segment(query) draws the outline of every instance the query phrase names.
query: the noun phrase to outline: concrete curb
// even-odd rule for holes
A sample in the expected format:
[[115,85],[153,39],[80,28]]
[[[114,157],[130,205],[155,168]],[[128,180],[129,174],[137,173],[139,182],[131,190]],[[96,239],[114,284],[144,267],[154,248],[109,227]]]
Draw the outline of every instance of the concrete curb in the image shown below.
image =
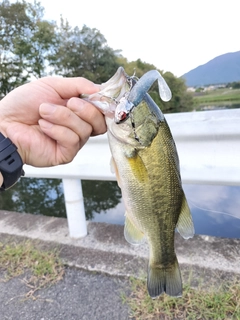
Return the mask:
[[[115,276],[139,276],[146,274],[148,257],[148,248],[146,244],[139,246],[131,246],[125,240],[123,234],[123,226],[100,223],[88,222],[88,236],[80,239],[73,239],[68,236],[68,230],[67,219],[34,215],[30,214],[21,214],[16,212],[0,211],[0,241],[4,240],[14,239],[19,242],[22,239],[31,239],[42,246],[49,248],[60,248],[60,255],[66,265],[73,266],[86,270],[104,273]],[[199,277],[208,274],[208,278],[212,278],[217,271],[225,277],[234,276],[240,277],[240,239],[230,239],[205,236],[195,236],[193,239],[187,240],[182,239],[180,235],[176,233],[175,243],[176,251],[180,266],[184,274],[189,274],[189,270]]]

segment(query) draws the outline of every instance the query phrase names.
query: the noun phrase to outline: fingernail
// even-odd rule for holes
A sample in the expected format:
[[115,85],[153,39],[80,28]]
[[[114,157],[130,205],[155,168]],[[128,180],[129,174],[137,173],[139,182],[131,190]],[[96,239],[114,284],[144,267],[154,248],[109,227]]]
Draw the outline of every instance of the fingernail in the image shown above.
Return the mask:
[[56,109],[56,105],[48,103],[44,103],[40,105],[40,112],[45,114],[49,114],[53,113]]
[[53,125],[53,124],[43,119],[40,119],[38,122],[41,128],[50,129]]

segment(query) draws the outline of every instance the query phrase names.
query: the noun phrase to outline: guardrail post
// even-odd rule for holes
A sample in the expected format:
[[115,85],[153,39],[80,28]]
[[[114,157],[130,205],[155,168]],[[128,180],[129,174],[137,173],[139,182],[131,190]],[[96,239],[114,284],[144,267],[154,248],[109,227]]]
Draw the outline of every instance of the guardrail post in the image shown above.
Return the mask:
[[63,185],[65,201],[66,210],[70,237],[74,238],[78,238],[83,237],[87,235],[87,229],[83,197],[81,181],[80,179],[63,179]]

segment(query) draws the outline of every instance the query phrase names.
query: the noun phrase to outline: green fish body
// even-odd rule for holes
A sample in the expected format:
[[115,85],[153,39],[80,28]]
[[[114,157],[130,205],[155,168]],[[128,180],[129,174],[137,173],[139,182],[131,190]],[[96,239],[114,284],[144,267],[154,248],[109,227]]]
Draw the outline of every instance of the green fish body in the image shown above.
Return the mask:
[[[144,94],[140,102],[130,110],[129,115],[123,122],[117,123],[112,116],[106,116],[109,143],[112,155],[112,165],[116,174],[118,183],[121,189],[126,211],[124,234],[127,241],[132,244],[140,244],[146,239],[149,246],[149,260],[147,286],[150,296],[155,298],[164,292],[171,296],[182,296],[182,281],[178,263],[174,248],[174,238],[176,228],[185,239],[193,236],[194,230],[190,211],[182,187],[177,150],[171,133],[165,118],[161,111],[148,94]],[[129,93],[121,99],[121,104],[131,98],[131,88]]]

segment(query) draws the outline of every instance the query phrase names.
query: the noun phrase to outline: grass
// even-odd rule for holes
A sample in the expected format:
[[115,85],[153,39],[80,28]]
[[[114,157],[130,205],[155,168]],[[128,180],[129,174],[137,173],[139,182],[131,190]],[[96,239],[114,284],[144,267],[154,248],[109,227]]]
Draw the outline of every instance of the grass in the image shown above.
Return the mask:
[[64,268],[62,263],[59,258],[57,251],[43,251],[36,249],[30,241],[26,241],[21,243],[16,243],[4,244],[0,242],[0,269],[3,275],[3,279],[0,279],[0,281],[7,281],[12,278],[26,273],[27,275],[23,280],[30,290],[25,297],[29,297],[36,298],[35,293],[40,289],[44,287],[49,286],[57,282],[62,279],[64,272]]
[[228,102],[235,103],[240,103],[240,89],[235,89],[233,90],[226,88],[222,89],[220,89],[209,91],[198,96],[194,96],[194,104],[213,103],[224,103]]
[[[121,293],[122,302],[128,304],[131,311],[130,318],[137,320],[176,320],[180,319],[189,320],[240,320],[240,282],[236,280],[234,281],[219,280],[220,285],[216,288],[216,284],[211,286],[208,290],[204,290],[204,286],[199,279],[189,279],[184,287],[182,298],[172,298],[166,295],[162,295],[153,301],[147,293],[146,283],[145,279],[130,278],[131,288],[131,295]],[[4,244],[0,242],[0,270],[3,277],[0,281],[7,281],[12,278],[24,274],[26,278],[22,279],[29,289],[25,297],[36,299],[36,292],[41,288],[52,285],[62,279],[64,272],[64,267],[59,257],[59,251],[46,251],[38,249],[29,241],[25,241],[20,243],[12,243]],[[189,284],[195,282],[199,286],[194,289]]]
[[235,281],[232,283],[223,283],[219,288],[213,287],[206,291],[201,286],[194,290],[190,285],[185,285],[183,292],[183,296],[180,298],[173,298],[166,295],[165,294],[154,300],[148,295],[145,280],[132,278],[131,279],[132,294],[128,297],[122,298],[124,302],[128,304],[131,310],[131,318],[137,320],[149,320],[147,319],[158,320],[162,319],[167,320],[183,319],[186,320],[227,320],[240,319],[240,284]]

